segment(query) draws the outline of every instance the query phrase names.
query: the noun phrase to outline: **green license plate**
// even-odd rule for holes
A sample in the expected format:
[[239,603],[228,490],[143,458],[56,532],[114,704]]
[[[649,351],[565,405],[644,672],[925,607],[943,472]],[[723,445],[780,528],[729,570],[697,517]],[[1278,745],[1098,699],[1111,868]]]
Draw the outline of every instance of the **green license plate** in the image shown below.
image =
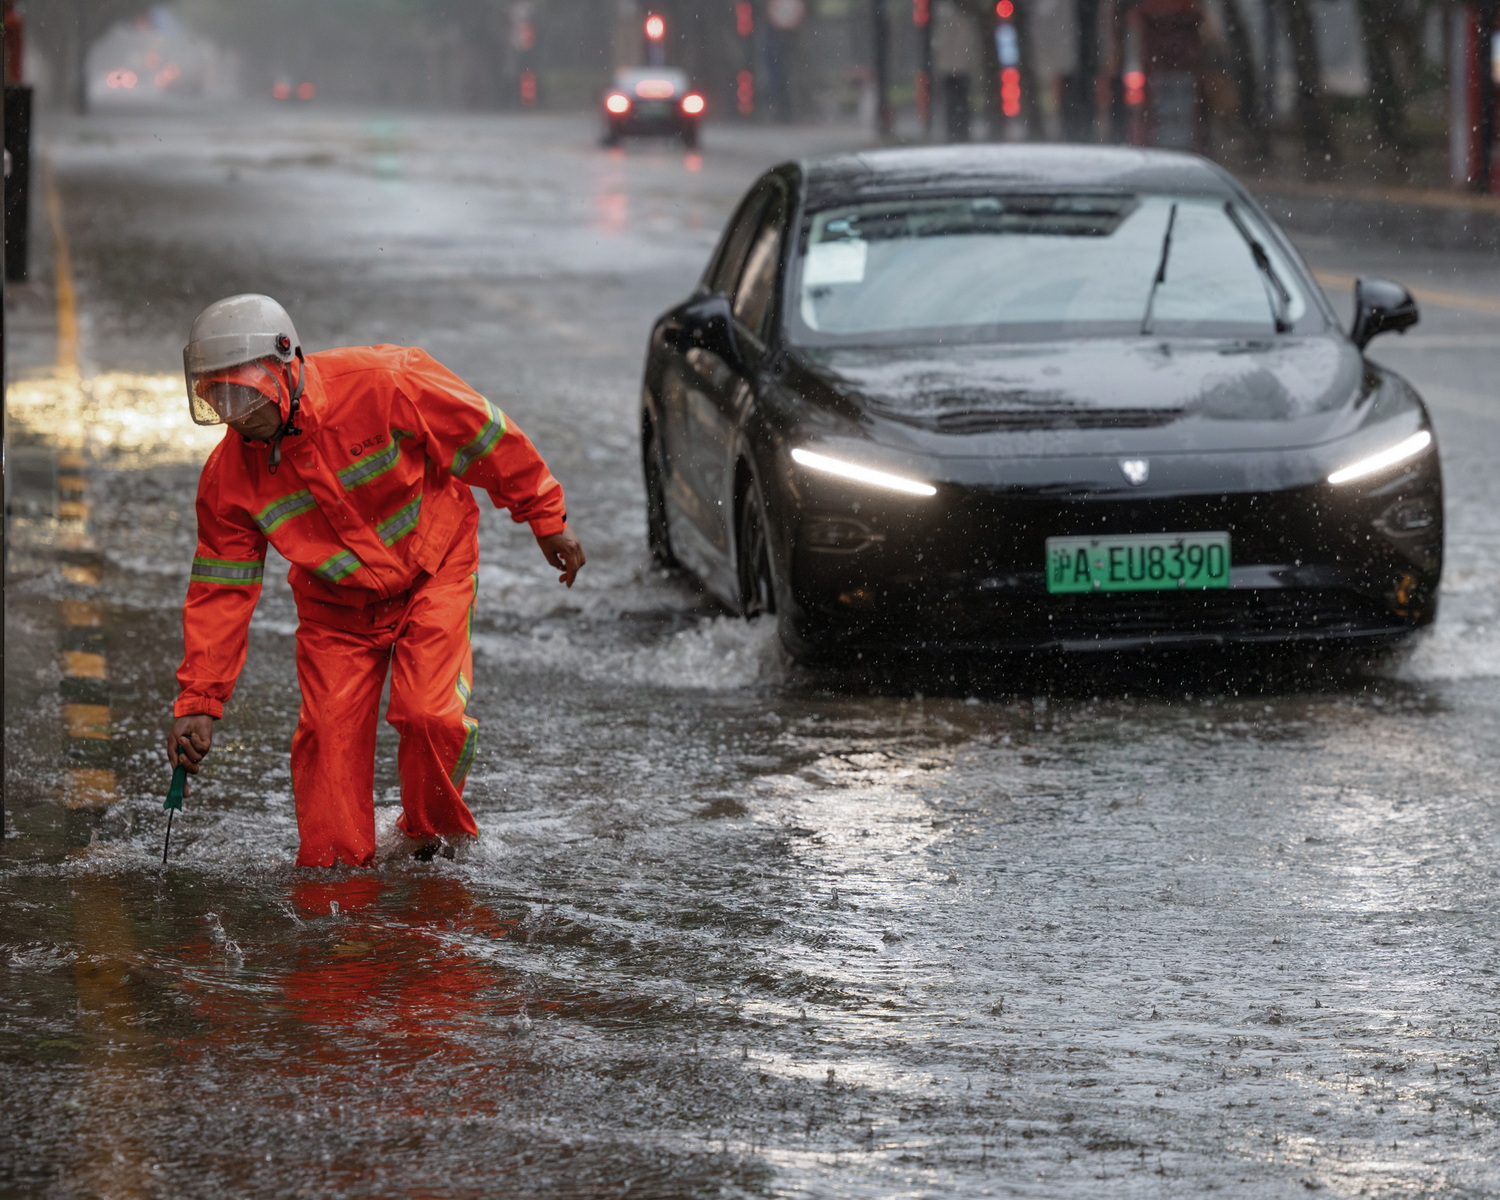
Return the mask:
[[1225,531],[1177,534],[1120,535],[1097,537],[1055,537],[1046,539],[1046,570],[1048,591],[1055,594],[1106,591],[1131,591],[1227,588],[1230,582],[1230,536]]

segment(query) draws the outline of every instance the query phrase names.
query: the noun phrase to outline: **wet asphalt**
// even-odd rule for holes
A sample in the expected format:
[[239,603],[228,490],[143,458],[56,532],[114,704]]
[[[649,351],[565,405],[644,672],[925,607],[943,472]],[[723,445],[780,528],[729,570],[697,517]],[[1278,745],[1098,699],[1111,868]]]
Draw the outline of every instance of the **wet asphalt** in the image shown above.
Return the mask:
[[[6,594],[7,829],[0,897],[0,1193],[17,1196],[824,1197],[1492,1196],[1500,1192],[1500,843],[1493,784],[1500,715],[1500,268],[1493,256],[1335,226],[1293,231],[1326,278],[1385,273],[1438,297],[1414,333],[1375,346],[1432,404],[1448,485],[1448,563],[1438,627],[1404,652],[1367,663],[1188,659],[1058,663],[1025,673],[854,678],[792,670],[764,626],[746,626],[647,562],[636,442],[637,394],[646,328],[698,275],[730,207],[759,170],[785,156],[849,144],[852,130],[709,130],[701,157],[650,144],[606,153],[586,118],[380,115],[308,109],[111,114],[44,127],[77,297],[80,379],[57,378],[56,240],[40,214],[37,279],[8,295],[15,542]],[[482,734],[468,793],[485,835],[467,861],[417,864],[390,855],[372,872],[298,873],[287,752],[296,712],[290,591],[270,570],[237,698],[161,867],[165,774],[157,746],[173,694],[197,466],[209,444],[187,427],[179,355],[188,322],[212,298],[247,289],[281,298],[309,348],[386,341],[424,346],[494,399],[537,441],[563,483],[591,564],[569,593],[505,514],[485,511],[473,706]],[[394,740],[382,733],[378,802],[386,832],[395,816]]]

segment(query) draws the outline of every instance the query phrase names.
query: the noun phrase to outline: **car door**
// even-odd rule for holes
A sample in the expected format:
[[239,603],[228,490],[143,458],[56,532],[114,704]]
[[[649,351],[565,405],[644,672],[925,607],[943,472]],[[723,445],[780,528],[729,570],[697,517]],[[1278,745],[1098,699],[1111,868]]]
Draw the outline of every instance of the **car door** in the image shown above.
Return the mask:
[[[677,355],[664,380],[662,403],[665,428],[661,431],[667,460],[668,517],[674,547],[687,564],[706,579],[723,569],[725,549],[715,487],[719,473],[704,429],[712,426],[717,394],[729,384],[733,371],[719,352],[694,344]],[[702,295],[732,297],[773,191],[767,183],[755,186],[737,212],[700,290]]]
[[697,382],[689,413],[688,436],[706,512],[712,523],[704,531],[726,567],[732,570],[731,539],[736,430],[751,399],[754,378],[766,354],[790,205],[786,189],[779,181],[771,181],[729,296],[740,360],[730,363],[711,351],[695,349]]

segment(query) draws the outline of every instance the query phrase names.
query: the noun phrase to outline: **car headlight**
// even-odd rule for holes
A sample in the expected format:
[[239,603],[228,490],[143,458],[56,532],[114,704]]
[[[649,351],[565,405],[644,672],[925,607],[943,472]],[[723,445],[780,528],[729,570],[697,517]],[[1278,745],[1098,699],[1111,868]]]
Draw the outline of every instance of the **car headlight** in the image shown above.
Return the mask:
[[853,480],[873,486],[919,496],[931,496],[936,494],[937,489],[931,485],[803,449],[798,448],[791,450],[791,456],[797,463],[812,470]]
[[1415,457],[1427,449],[1434,441],[1429,430],[1422,430],[1385,450],[1357,461],[1328,475],[1328,483],[1338,485],[1367,477]]

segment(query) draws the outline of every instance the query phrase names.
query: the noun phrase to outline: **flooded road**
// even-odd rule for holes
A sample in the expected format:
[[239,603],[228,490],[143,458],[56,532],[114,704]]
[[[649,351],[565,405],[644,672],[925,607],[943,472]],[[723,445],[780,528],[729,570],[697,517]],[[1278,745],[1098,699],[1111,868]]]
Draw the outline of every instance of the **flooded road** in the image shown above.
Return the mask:
[[[1414,334],[1376,345],[1432,402],[1448,477],[1449,558],[1439,626],[1408,653],[1363,670],[1262,672],[1229,662],[1059,666],[1040,679],[854,681],[789,669],[766,627],[744,625],[648,563],[636,440],[638,378],[649,320],[691,287],[733,202],[763,165],[842,142],[837,132],[708,132],[702,158],[645,146],[607,154],[584,119],[388,118],[309,113],[98,118],[49,130],[58,239],[43,227],[41,278],[12,298],[6,329],[20,361],[10,399],[19,518],[7,603],[8,822],[0,891],[0,1191],[13,1196],[681,1197],[1492,1196],[1500,1192],[1500,822],[1493,796],[1500,728],[1500,401],[1500,268],[1489,258],[1311,233],[1298,240],[1326,279],[1385,273],[1436,296]],[[158,743],[174,693],[197,467],[215,436],[188,425],[179,376],[184,330],[204,303],[242,289],[272,293],[289,307],[309,348],[387,341],[425,346],[510,413],[549,457],[591,561],[576,589],[561,591],[525,531],[485,505],[473,703],[482,731],[467,794],[484,834],[467,860],[423,865],[395,857],[395,739],[382,731],[377,801],[391,854],[371,873],[298,872],[287,751],[297,711],[291,593],[273,568],[252,629],[250,664],[162,868],[164,773]],[[57,257],[76,283],[77,348],[59,319]]]

